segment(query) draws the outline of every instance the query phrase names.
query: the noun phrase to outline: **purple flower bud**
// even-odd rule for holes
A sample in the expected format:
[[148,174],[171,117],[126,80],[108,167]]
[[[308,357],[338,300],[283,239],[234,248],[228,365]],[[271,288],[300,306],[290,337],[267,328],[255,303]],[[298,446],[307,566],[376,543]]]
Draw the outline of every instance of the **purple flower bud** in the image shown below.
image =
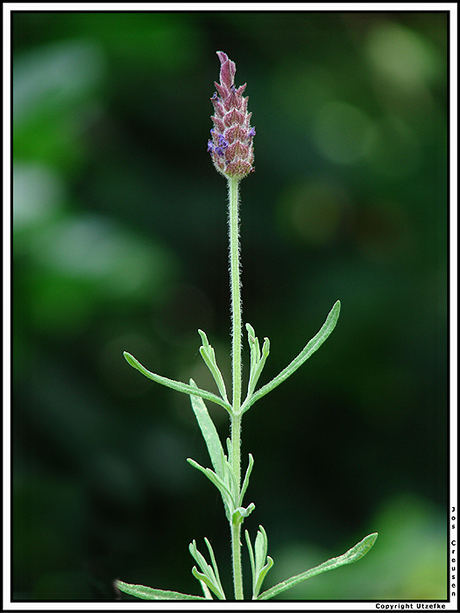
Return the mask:
[[218,136],[218,143],[220,147],[227,148],[228,144],[224,137],[220,134]]
[[221,63],[220,76],[220,83],[215,83],[217,91],[211,99],[214,109],[214,114],[211,118],[215,126],[211,130],[212,140],[208,141],[208,150],[211,155],[214,165],[219,172],[228,178],[243,178],[254,170],[253,165],[254,156],[252,140],[255,135],[255,129],[250,126],[251,113],[247,113],[247,106],[248,98],[242,95],[246,88],[246,84],[236,88],[234,84],[236,69],[235,63],[231,61],[225,53],[219,51],[217,54]]

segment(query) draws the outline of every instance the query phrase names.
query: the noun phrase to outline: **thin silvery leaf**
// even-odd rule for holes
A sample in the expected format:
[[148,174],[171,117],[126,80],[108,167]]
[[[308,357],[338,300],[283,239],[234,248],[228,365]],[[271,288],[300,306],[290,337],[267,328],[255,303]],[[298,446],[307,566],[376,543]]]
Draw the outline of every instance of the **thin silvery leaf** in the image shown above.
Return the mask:
[[217,365],[214,348],[210,344],[204,331],[198,330],[199,333],[202,339],[203,344],[200,348],[200,353],[209,369],[215,381],[219,391],[224,401],[228,402],[225,383],[223,377]]
[[124,356],[126,360],[132,367],[136,369],[148,378],[158,383],[180,392],[195,395],[211,401],[223,407],[229,412],[231,412],[231,405],[222,398],[211,392],[198,388],[194,388],[187,384],[173,380],[151,372],[147,369],[133,356],[127,352],[124,352]]
[[[213,421],[210,416],[203,399],[197,395],[190,394],[191,404],[208,450],[212,464],[217,475],[222,478],[224,473],[223,458],[224,454],[221,442]],[[193,389],[197,387],[194,381],[190,378],[190,385]]]
[[319,574],[339,567],[348,564],[355,562],[367,554],[374,544],[379,534],[373,533],[366,537],[345,553],[335,558],[330,559],[318,566],[305,572],[290,578],[276,585],[258,596],[257,600],[267,600],[275,596],[305,580]]
[[131,595],[144,600],[178,600],[185,601],[183,600],[204,601],[209,599],[199,596],[191,595],[172,591],[156,589],[141,585],[126,583],[120,580],[116,580],[116,587],[121,591],[129,595]]
[[307,344],[297,357],[277,376],[270,382],[261,388],[246,400],[241,408],[242,414],[246,411],[259,399],[275,388],[284,381],[298,369],[326,340],[335,328],[340,312],[340,301],[336,301],[327,317],[325,322],[319,331]]

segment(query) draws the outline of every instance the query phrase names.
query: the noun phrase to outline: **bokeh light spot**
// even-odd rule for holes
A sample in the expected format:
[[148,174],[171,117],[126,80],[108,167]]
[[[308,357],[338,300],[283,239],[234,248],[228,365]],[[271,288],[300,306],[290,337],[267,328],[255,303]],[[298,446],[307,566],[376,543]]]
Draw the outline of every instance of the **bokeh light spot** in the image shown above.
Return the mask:
[[172,262],[167,252],[157,245],[145,242],[119,228],[107,218],[93,214],[85,214],[65,219],[37,237],[35,244],[36,258],[48,267],[71,277],[85,279],[90,282],[98,282],[107,294],[118,296],[132,296],[138,294],[150,293],[160,286],[171,269]]
[[31,227],[40,222],[47,221],[61,208],[64,196],[64,185],[59,175],[50,168],[38,163],[30,164],[23,163],[14,165],[13,176],[13,226],[15,231]]
[[344,102],[334,101],[326,104],[319,110],[314,127],[316,144],[323,156],[336,163],[343,164],[351,164],[356,162],[368,151],[373,135],[373,122],[366,114],[356,107]]
[[15,60],[13,87],[13,117],[15,125],[34,118],[38,114],[46,112],[55,114],[87,97],[101,79],[105,69],[105,64],[103,52],[97,44],[82,40],[75,40],[55,43],[36,49],[32,53],[23,55]]
[[438,51],[431,42],[424,38],[419,34],[399,24],[391,23],[384,23],[375,27],[370,33],[368,38],[367,53],[370,62],[378,72],[406,88],[414,88],[428,81],[432,81],[438,74],[442,63]]

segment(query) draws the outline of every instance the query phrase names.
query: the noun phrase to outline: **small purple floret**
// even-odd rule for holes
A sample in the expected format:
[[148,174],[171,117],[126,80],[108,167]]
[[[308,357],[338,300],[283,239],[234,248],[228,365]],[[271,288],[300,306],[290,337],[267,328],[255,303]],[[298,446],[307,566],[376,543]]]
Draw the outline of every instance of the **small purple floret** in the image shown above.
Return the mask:
[[228,147],[228,143],[225,139],[220,133],[218,136],[218,142],[219,146],[223,148],[227,148]]

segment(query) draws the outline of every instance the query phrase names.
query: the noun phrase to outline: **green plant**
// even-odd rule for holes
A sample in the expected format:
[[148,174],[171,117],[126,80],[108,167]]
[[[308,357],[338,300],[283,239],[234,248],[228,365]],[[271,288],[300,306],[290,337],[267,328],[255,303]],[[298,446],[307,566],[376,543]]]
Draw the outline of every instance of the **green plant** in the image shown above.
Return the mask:
[[[221,494],[231,534],[234,600],[244,600],[241,555],[241,532],[243,521],[255,508],[254,502],[244,506],[244,500],[254,462],[251,453],[243,480],[241,466],[241,434],[242,416],[257,401],[289,377],[321,346],[335,328],[340,312],[340,301],[334,304],[323,326],[291,363],[269,383],[256,390],[257,384],[269,354],[270,342],[265,337],[262,348],[251,324],[245,324],[250,351],[250,367],[247,393],[243,401],[242,386],[242,314],[240,284],[239,223],[239,181],[252,172],[254,128],[250,126],[251,113],[247,111],[247,99],[242,96],[246,86],[234,87],[236,65],[222,52],[217,52],[221,63],[220,83],[215,83],[217,91],[212,98],[215,113],[212,117],[214,124],[208,146],[215,167],[228,180],[229,250],[232,329],[232,399],[228,398],[225,382],[217,363],[215,353],[205,333],[199,330],[202,342],[200,353],[215,380],[220,396],[199,388],[193,380],[186,384],[150,372],[131,355],[125,351],[124,356],[129,364],[154,381],[190,396],[191,404],[206,444],[213,468],[205,468],[192,459],[188,459],[189,463],[204,474],[216,487]],[[245,534],[252,572],[252,600],[268,600],[300,582],[315,575],[356,561],[365,555],[375,543],[377,533],[370,534],[340,557],[333,558],[314,568],[288,579],[261,593],[262,582],[274,562],[268,554],[268,541],[265,529],[260,525],[253,546],[248,530]],[[198,550],[194,540],[188,548],[197,565],[191,571],[201,585],[204,596],[197,596],[168,591],[116,581],[118,588],[125,593],[149,600],[206,600],[213,599],[226,600],[211,542],[205,538],[211,565]],[[225,452],[204,400],[216,403],[228,412],[230,420],[230,436],[227,440]]]

